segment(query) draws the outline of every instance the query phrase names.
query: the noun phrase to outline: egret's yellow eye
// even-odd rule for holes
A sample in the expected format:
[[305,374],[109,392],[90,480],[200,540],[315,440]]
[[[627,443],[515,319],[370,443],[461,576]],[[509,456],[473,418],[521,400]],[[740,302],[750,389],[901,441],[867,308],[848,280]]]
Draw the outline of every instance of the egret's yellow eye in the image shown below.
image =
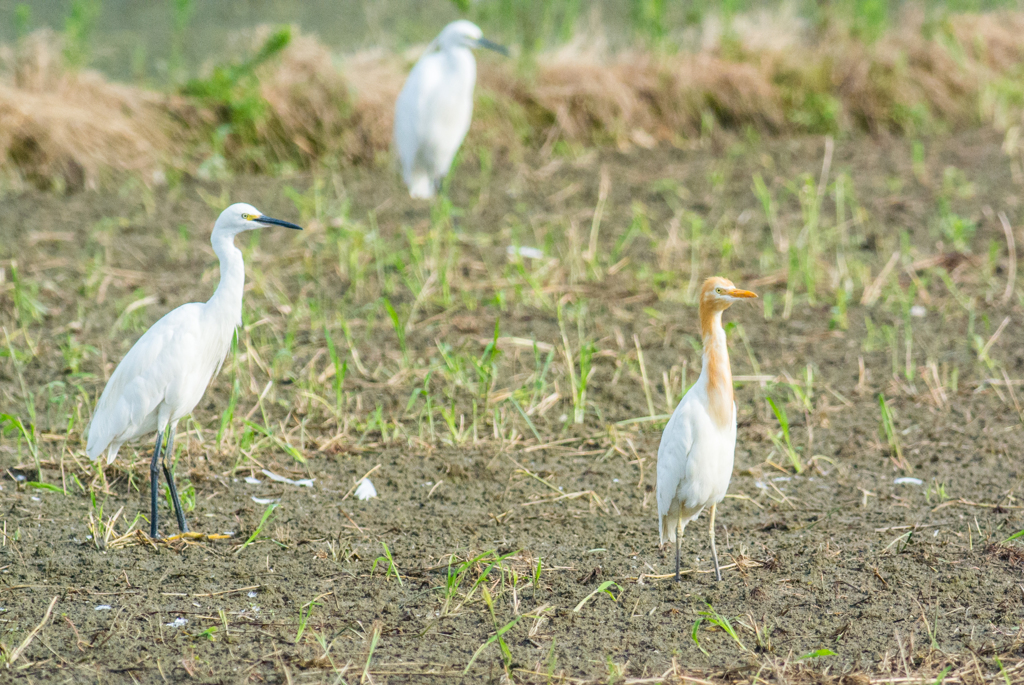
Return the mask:
[[241,215],[244,220],[250,220],[253,218],[252,215],[251,215],[247,213],[244,213]]
[[718,294],[722,294],[724,293],[724,289],[720,287],[719,287],[715,289]]

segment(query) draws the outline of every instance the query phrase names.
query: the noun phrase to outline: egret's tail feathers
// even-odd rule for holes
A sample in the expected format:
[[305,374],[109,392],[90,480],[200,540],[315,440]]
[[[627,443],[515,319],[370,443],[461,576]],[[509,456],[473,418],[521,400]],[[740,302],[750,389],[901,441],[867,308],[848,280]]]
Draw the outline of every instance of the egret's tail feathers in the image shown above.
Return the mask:
[[667,541],[670,542],[675,542],[675,531],[677,526],[670,522],[669,519],[671,514],[659,516],[659,532],[660,542],[659,546],[663,547]]
[[430,177],[427,174],[422,173],[418,174],[414,174],[408,183],[410,196],[415,199],[429,199],[435,196],[435,185]]
[[686,525],[700,513],[699,509],[696,515],[686,516],[679,506],[674,506],[665,514],[659,516],[659,526],[660,546],[664,546],[665,542],[675,543],[677,536],[682,536]]
[[102,434],[104,432],[92,423],[88,428],[88,434],[86,450],[86,454],[91,461],[95,461],[107,450],[107,465],[111,464],[117,456],[121,443],[112,441],[110,436]]
[[86,454],[91,461],[96,461],[107,446],[107,443],[101,444],[102,440],[98,439],[96,432],[93,430],[93,426],[91,424],[88,429],[88,436],[86,450]]
[[103,453],[105,448],[107,451],[107,456],[106,461],[107,465],[112,464],[118,453],[120,445],[116,444],[112,444],[103,448],[93,448],[87,447],[86,453],[91,461],[96,461]]
[[113,444],[108,446],[103,446],[102,448],[98,448],[91,445],[87,446],[86,454],[91,461],[96,461],[103,453],[105,448],[107,451],[107,457],[106,462],[109,466],[115,459],[119,450],[120,445]]

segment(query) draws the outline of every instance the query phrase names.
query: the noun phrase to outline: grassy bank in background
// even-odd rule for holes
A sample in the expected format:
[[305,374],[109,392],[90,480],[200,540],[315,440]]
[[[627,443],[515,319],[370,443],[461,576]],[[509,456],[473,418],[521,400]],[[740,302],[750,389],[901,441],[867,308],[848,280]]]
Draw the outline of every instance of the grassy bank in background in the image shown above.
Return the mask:
[[[806,19],[764,12],[700,18],[700,35],[690,32],[689,49],[668,43],[665,30],[642,23],[631,48],[614,50],[592,33],[568,31],[561,46],[541,51],[543,32],[531,37],[514,11],[505,20],[512,38],[519,41],[517,60],[481,57],[476,113],[467,148],[515,158],[528,149],[545,148],[565,152],[582,146],[651,147],[660,143],[678,145],[726,131],[745,136],[860,132],[925,136],[988,124],[1007,132],[1008,147],[1015,147],[1024,103],[1024,12],[947,15],[940,20],[907,10],[895,20],[883,20],[860,8],[856,13],[836,11],[809,25]],[[63,34],[45,30],[27,33],[0,51],[0,171],[7,187],[91,188],[128,174],[157,185],[170,175],[193,174],[217,179],[239,171],[277,174],[312,166],[383,162],[389,153],[393,101],[417,52],[403,55],[370,50],[341,57],[297,28],[259,29],[238,37],[233,58],[159,89],[114,83],[85,68],[89,31],[70,20]],[[539,15],[545,31],[581,24],[549,12]]]

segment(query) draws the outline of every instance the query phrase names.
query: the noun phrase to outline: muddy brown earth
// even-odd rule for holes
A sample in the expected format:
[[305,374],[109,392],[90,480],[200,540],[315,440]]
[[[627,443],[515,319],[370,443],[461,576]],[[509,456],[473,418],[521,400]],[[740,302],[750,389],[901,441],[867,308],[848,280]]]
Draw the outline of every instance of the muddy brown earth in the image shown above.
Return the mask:
[[[1022,499],[1022,294],[1000,216],[1024,239],[1019,164],[995,133],[981,131],[921,142],[863,138],[836,141],[717,139],[679,149],[591,152],[496,163],[492,172],[468,154],[453,179],[451,210],[410,203],[387,168],[328,170],[283,179],[245,178],[70,195],[8,194],[0,207],[1,412],[0,647],[4,682],[196,682],[675,682],[686,677],[718,682],[1019,682],[1024,676],[1024,563]],[[271,232],[241,240],[250,284],[238,347],[179,436],[176,469],[198,539],[148,540],[148,442],[122,449],[118,462],[101,470],[84,457],[84,429],[105,378],[143,330],[179,303],[208,298],[218,279],[208,228],[226,201],[249,201],[269,215],[304,221],[304,235]],[[671,550],[659,550],[654,467],[664,417],[700,369],[692,279],[723,274],[761,294],[758,304],[727,311],[739,420],[736,467],[715,529],[725,580],[714,582],[705,515],[685,530],[682,582],[673,582]],[[786,438],[765,397],[784,408],[799,474],[787,457]],[[589,373],[582,424],[574,424],[573,386]],[[379,496],[363,502],[352,493],[367,473]],[[759,173],[773,199],[768,213],[751,186]],[[348,365],[339,396],[330,348]],[[161,532],[177,533],[162,494]],[[313,481],[310,487],[272,480],[266,473]],[[514,256],[520,245],[541,249],[542,258]]]

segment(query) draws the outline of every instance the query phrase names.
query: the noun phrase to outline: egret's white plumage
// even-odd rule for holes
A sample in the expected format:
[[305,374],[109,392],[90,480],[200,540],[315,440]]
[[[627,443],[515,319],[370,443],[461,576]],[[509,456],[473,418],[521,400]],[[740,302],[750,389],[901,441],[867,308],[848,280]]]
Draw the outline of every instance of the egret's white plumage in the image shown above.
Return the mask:
[[[101,394],[89,426],[86,453],[94,461],[106,450],[108,464],[114,460],[122,444],[156,431],[158,438],[151,475],[155,478],[161,437],[167,430],[169,436],[168,452],[172,448],[174,431],[179,420],[190,413],[199,402],[211,380],[218,372],[230,348],[234,330],[241,322],[241,309],[245,274],[242,253],[233,243],[238,233],[274,224],[299,229],[296,225],[264,216],[250,204],[237,203],[224,210],[215,223],[211,242],[220,262],[220,283],[207,303],[184,304],[165,315],[143,334],[118,365]],[[156,515],[154,503],[151,531],[156,535]],[[164,467],[174,495],[173,481]],[[183,516],[179,513],[179,525],[183,525]],[[174,496],[176,510],[181,506]]]
[[465,19],[451,23],[442,30],[413,68],[396,102],[393,136],[404,180],[412,198],[429,198],[434,196],[446,175],[471,123],[473,107],[473,96],[476,79],[476,64],[472,48],[483,47],[505,53],[504,48],[484,39],[480,28]]
[[701,374],[676,408],[663,433],[658,453],[657,476],[657,496],[661,545],[667,541],[675,543],[677,580],[679,576],[679,541],[686,524],[697,517],[705,507],[711,507],[711,542],[717,578],[721,580],[714,540],[714,507],[725,498],[732,472],[736,437],[736,413],[725,332],[721,324],[722,312],[737,300],[756,297],[754,293],[738,289],[728,280],[716,277],[706,280],[701,291],[699,311],[704,350]]

